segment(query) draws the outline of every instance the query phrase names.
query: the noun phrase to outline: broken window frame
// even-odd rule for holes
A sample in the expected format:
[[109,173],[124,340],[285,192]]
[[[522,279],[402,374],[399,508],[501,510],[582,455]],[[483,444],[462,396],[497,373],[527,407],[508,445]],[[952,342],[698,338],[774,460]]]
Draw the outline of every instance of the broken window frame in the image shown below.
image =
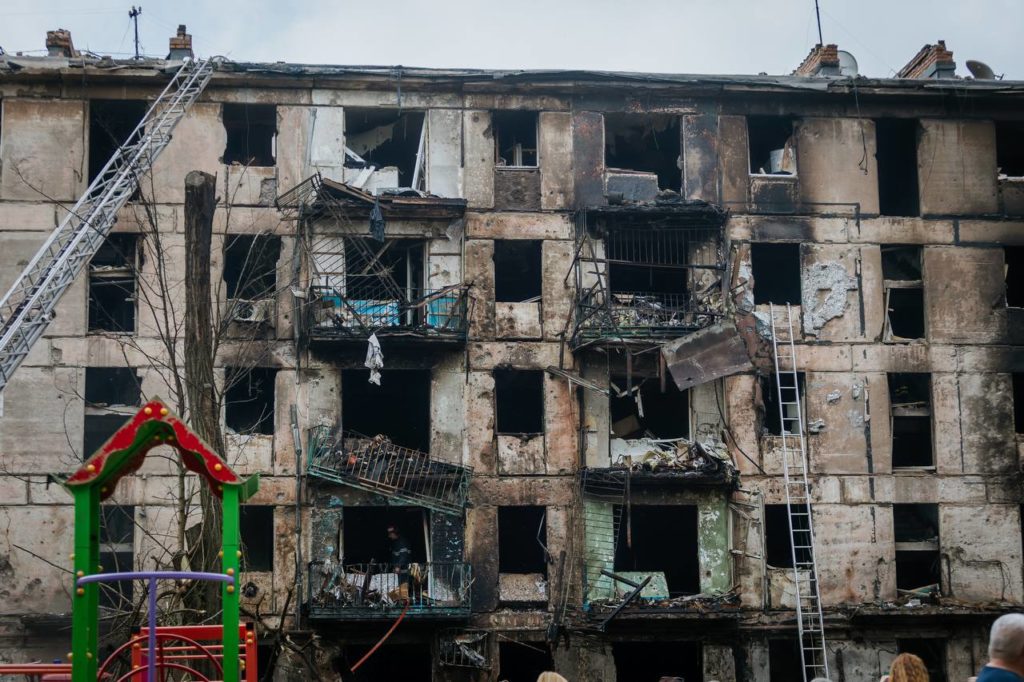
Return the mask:
[[[903,217],[916,217],[921,215],[921,202],[918,167],[920,124],[919,119],[890,119],[882,118],[875,120],[876,138],[876,162],[879,212],[880,216]],[[914,126],[913,159],[909,159],[909,146],[900,152],[908,152],[908,158],[898,160],[911,162],[900,168],[900,163],[893,164],[890,160],[892,156],[883,152],[883,148],[889,149],[889,145],[882,145],[882,136],[886,136],[899,132],[907,133]],[[906,188],[900,186],[896,189],[912,188],[914,201],[907,200],[905,191],[897,192],[884,188],[885,182],[891,182],[893,177],[900,178],[908,184]],[[886,203],[894,195],[904,196],[903,203],[897,207]],[[903,131],[893,130],[902,126],[907,129]],[[897,148],[899,143],[893,143]],[[890,168],[891,164],[897,167]]]
[[[886,375],[890,398],[889,420],[890,432],[890,448],[892,455],[892,470],[915,470],[934,471],[936,467],[935,458],[935,452],[934,423],[932,405],[932,375],[928,373],[901,373],[891,372]],[[928,431],[930,458],[930,464],[897,465],[896,421],[902,419],[912,419],[918,421],[928,419]],[[913,375],[923,375],[927,384],[927,401],[913,401],[906,403],[893,403],[893,381],[904,374]]]
[[[247,573],[262,572],[273,572],[275,568],[275,506],[269,505],[242,504],[239,508],[239,526],[240,548],[242,552],[240,570]],[[259,537],[254,543],[252,537]],[[254,553],[253,548],[261,550]]]
[[[135,548],[135,507],[130,505],[101,504],[100,509],[100,520],[98,540],[99,546],[99,563],[103,570],[109,572],[129,572],[134,570]],[[130,610],[133,605],[134,595],[133,581],[119,581],[111,583],[100,583],[99,606],[122,611]],[[128,520],[127,529],[119,529],[125,532],[115,539],[110,539],[110,527],[118,528],[118,523],[111,523],[111,519],[118,518]]]
[[[224,427],[231,433],[248,436],[273,436],[275,432],[277,403],[276,388],[276,377],[279,370],[273,367],[224,367],[225,385],[222,395],[224,406]],[[252,419],[245,418],[232,406],[243,403],[261,400],[265,406],[269,402],[269,410],[261,409],[258,420],[246,426],[242,426],[242,422],[229,423],[237,419],[247,419],[246,424]],[[255,387],[258,392],[254,393],[253,378],[254,373],[261,373],[260,381],[266,381],[266,385]],[[243,382],[248,382],[248,387],[243,387]],[[240,393],[245,389],[245,397]]]
[[[149,107],[149,101],[136,99],[91,99],[87,102],[89,106],[88,175],[87,183],[91,184],[119,147],[133,141],[132,133],[136,131],[140,123],[144,120]],[[137,109],[138,119],[129,122],[130,127],[116,124],[110,125],[102,118],[110,116],[111,111],[104,111],[108,106],[113,110],[121,109],[120,115],[133,108]],[[137,200],[140,196],[137,188],[129,200]],[[101,132],[107,136],[99,143],[95,138]]]
[[[395,187],[378,186],[375,193],[385,190],[412,189],[423,192],[426,188],[426,171],[427,141],[429,134],[427,112],[422,110],[412,110],[387,107],[345,107],[343,112],[344,120],[344,151],[345,155],[344,168],[349,169],[360,169],[356,176],[351,178],[346,177],[346,183],[358,189],[363,189],[375,173],[382,168],[393,167],[398,170],[398,180]],[[360,153],[351,147],[356,143],[350,138],[389,126],[393,128],[401,123],[407,127],[411,117],[422,116],[416,151],[410,167],[406,164],[375,165],[372,152],[390,141],[391,137],[377,145]],[[384,123],[353,134],[351,119],[361,113],[367,116],[380,116],[394,112],[395,120],[391,123]],[[407,174],[411,169],[411,177],[403,179],[403,165]],[[408,180],[408,184],[403,184],[403,180]]]
[[[528,369],[509,367],[497,367],[491,372],[494,379],[494,431],[496,436],[538,436],[546,433],[545,385],[544,370],[538,369]],[[539,429],[519,430],[511,430],[502,427],[508,425],[508,420],[512,419],[515,425],[521,425],[526,418],[522,416],[521,412],[523,408],[522,404],[508,404],[513,399],[508,397],[502,398],[498,394],[504,390],[499,386],[506,381],[499,378],[503,375],[508,377],[507,381],[516,382],[515,374],[522,374],[521,382],[528,382],[538,381],[538,386],[529,388],[536,391],[536,398],[521,396],[529,400],[536,400],[539,407],[539,414],[529,419],[530,425],[536,424]],[[524,386],[516,389],[523,392],[528,388]],[[511,414],[519,415],[513,418]]]
[[[279,130],[277,124],[277,104],[235,103],[222,103],[221,119],[225,132],[225,147],[222,157],[222,164],[229,166],[236,164],[246,167],[275,167],[277,163],[277,146]],[[272,128],[269,132],[269,144],[258,144],[255,154],[251,148],[253,134],[266,135],[272,118]],[[256,121],[250,120],[250,109],[256,110],[259,114]],[[232,148],[236,145],[241,148],[237,151]]]
[[[524,574],[541,573],[546,581],[548,577],[548,567],[551,559],[547,546],[547,536],[548,520],[547,507],[540,505],[500,505],[498,511],[497,544],[499,573]],[[536,514],[540,517],[534,538],[537,544],[537,548],[530,548],[531,552],[535,551],[539,552],[538,556],[530,560],[527,568],[532,570],[512,570],[521,567],[510,565],[508,554],[512,550],[519,551],[525,549],[520,546],[514,548],[504,544],[502,539],[503,529],[507,535],[516,531],[509,526],[516,526],[516,522],[524,519],[508,518],[514,515],[526,516]],[[528,531],[532,529],[532,525],[522,529]]]
[[[750,242],[750,252],[751,275],[753,279],[753,293],[755,306],[772,304],[780,306],[786,305],[797,306],[802,306],[802,267],[804,251],[800,242]],[[782,253],[792,249],[796,250],[795,272],[787,273],[784,289],[788,290],[795,285],[794,295],[782,295],[780,300],[771,300],[778,287],[778,277],[759,277],[755,269],[760,271],[763,266],[764,256],[769,255],[761,251],[775,252],[772,256],[773,264],[777,267],[782,260],[787,260],[793,254]],[[767,279],[773,283],[772,292],[764,294],[765,286],[761,286],[759,294],[758,281]]]
[[[535,169],[540,166],[539,149],[539,139],[540,133],[539,112],[530,110],[495,110],[490,113],[495,147],[494,155],[495,169]],[[507,150],[502,139],[503,129],[516,128],[515,118],[524,118],[532,116],[533,130],[532,148],[525,148],[523,142],[512,142],[512,162],[510,163],[503,155]],[[532,157],[532,163],[527,163],[523,161]]]
[[[622,171],[652,174],[656,176],[659,190],[682,191],[682,171],[679,167],[679,160],[682,154],[681,130],[683,126],[679,115],[650,113],[646,114],[609,112],[603,115],[603,129],[605,142],[603,152],[603,159],[606,172]],[[625,132],[643,129],[641,139],[646,136],[649,130],[653,145],[649,144],[645,145],[644,152],[650,152],[652,148],[661,155],[673,153],[668,150],[661,150],[658,141],[659,136],[663,136],[668,140],[673,140],[673,135],[667,134],[674,132],[674,154],[671,159],[665,158],[656,164],[642,163],[629,163],[630,166],[642,165],[646,168],[627,167],[625,164],[617,166],[612,164],[621,162],[624,153],[609,153],[617,147],[619,138],[627,139],[625,135],[614,134],[620,130]],[[664,130],[656,130],[665,123]],[[672,179],[668,182],[666,176],[670,174]],[[653,165],[658,170],[649,170]]]
[[[770,375],[761,377],[760,381],[762,400],[764,407],[764,422],[762,426],[762,434],[767,437],[782,438],[784,425],[780,420],[777,433],[769,427],[769,418],[774,426],[774,422],[782,419],[779,410],[779,397],[776,385],[776,375],[773,371]],[[799,407],[803,413],[801,423],[807,428],[806,371],[796,371],[797,387],[799,398]],[[779,374],[783,379],[787,379],[793,375],[789,371]],[[787,421],[798,416],[790,411],[787,415]],[[800,435],[790,431],[784,434],[789,437]],[[783,385],[783,391],[792,391],[793,387]],[[787,408],[791,410],[796,407],[791,405]],[[783,401],[788,403],[797,401]]]
[[[499,303],[535,303],[541,301],[543,294],[543,240],[527,240],[495,239],[494,244],[494,302]],[[531,295],[524,297],[507,295],[507,289],[517,284],[528,291]],[[512,270],[516,266],[509,261],[525,262],[526,268]],[[502,272],[507,269],[511,271]]]
[[[795,178],[798,176],[796,147],[796,119],[792,116],[748,115],[746,119],[747,135],[748,175],[752,177]],[[770,152],[779,150],[769,150],[769,167],[767,171],[762,172],[763,166],[754,167],[757,162],[754,156],[755,146],[755,136],[753,132],[756,128],[752,127],[751,122],[761,123],[767,126],[776,126],[781,130],[788,124],[789,134],[783,142],[782,153],[779,171],[772,171],[770,165]],[[765,134],[769,139],[776,130]],[[757,144],[758,148],[767,145]],[[785,170],[788,166],[792,170]]]
[[[881,246],[883,265],[885,260],[885,251],[889,249],[899,249],[916,248],[918,261],[917,266],[921,276],[917,279],[883,279],[884,303],[884,320],[883,341],[887,343],[905,343],[927,338],[927,317],[924,307],[923,250],[920,246],[901,245]],[[896,290],[920,291],[922,302],[922,332],[920,337],[900,337],[892,333],[892,318],[895,311],[892,307],[892,292]],[[883,266],[883,278],[885,276]]]
[[[997,175],[998,182],[1006,181],[1017,182],[1024,181],[1024,122],[1008,120],[994,120],[995,132]],[[1016,162],[1021,166],[1012,170],[1019,171],[1011,174],[1004,171],[1000,161],[1005,159],[1008,155],[1017,157]],[[1013,137],[1016,145],[1006,141],[1008,137]],[[1007,151],[1008,146],[1016,147],[1012,153]]]
[[[102,446],[111,435],[121,428],[136,412],[142,401],[141,382],[137,369],[120,367],[111,368],[105,367],[86,367],[85,371],[83,397],[83,426],[82,459],[86,459]],[[134,402],[116,403],[103,403],[95,401],[96,395],[90,385],[93,381],[104,380],[100,373],[106,370],[124,370],[132,374],[123,378],[134,382],[136,391]],[[101,439],[91,436],[95,431],[104,435]]]
[[[132,335],[136,333],[138,322],[138,276],[141,266],[142,235],[136,233],[118,233],[110,234],[88,266],[88,296],[87,333],[123,335]],[[98,294],[100,289],[108,288],[115,291],[114,296],[119,295],[115,292],[119,289],[125,293],[124,304],[130,304],[132,311],[116,318],[105,309]],[[108,246],[121,262],[114,265],[96,264],[96,259],[106,256],[105,250]],[[121,317],[126,320],[130,319],[130,324],[122,324]]]
[[[934,570],[937,588],[939,594],[944,594],[941,563],[942,558],[940,518],[938,510],[938,504],[930,503],[912,503],[908,504],[893,504],[893,510],[894,566],[897,585],[897,595],[901,592],[913,594],[912,590],[925,586],[916,586],[912,588],[899,588],[900,581],[899,577],[901,558],[905,561],[927,561],[930,556],[934,564]],[[899,539],[898,515],[902,512],[912,514],[918,511],[925,512],[934,522],[934,537],[921,539]]]

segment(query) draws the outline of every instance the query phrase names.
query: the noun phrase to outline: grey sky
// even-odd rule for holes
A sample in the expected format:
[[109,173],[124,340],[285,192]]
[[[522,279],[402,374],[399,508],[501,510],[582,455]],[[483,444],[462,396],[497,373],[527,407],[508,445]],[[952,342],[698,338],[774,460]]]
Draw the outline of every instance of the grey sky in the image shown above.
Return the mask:
[[[145,0],[139,28],[145,53],[164,56],[168,39],[179,22],[187,24],[200,55],[221,54],[236,60],[514,69],[563,68],[690,73],[789,73],[817,41],[813,0],[392,0],[306,0],[300,3],[266,0]],[[1024,0],[821,0],[824,38],[855,54],[864,76],[887,77],[907,62],[922,45],[942,38],[954,52],[959,74],[966,75],[965,60],[977,58],[1008,78],[1024,79],[1019,43],[1024,27]],[[8,52],[42,53],[45,30],[60,27],[71,29],[76,46],[104,54],[127,55],[133,48],[128,13],[131,2],[49,0],[7,1],[0,5],[0,45]]]

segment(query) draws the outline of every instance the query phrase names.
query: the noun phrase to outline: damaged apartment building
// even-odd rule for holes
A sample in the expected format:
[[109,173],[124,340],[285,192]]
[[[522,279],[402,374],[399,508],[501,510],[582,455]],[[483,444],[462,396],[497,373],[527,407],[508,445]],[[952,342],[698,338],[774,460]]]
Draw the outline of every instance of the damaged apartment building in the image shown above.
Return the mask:
[[[920,654],[937,680],[965,680],[984,660],[988,625],[1024,600],[1019,438],[1024,426],[1024,83],[956,76],[952,53],[941,43],[925,46],[894,79],[859,76],[835,45],[817,46],[791,76],[716,76],[559,71],[525,72],[216,62],[212,78],[124,209],[109,237],[62,299],[50,326],[4,390],[0,435],[0,661],[51,660],[68,650],[71,501],[58,482],[148,399],[173,396],[185,293],[185,175],[196,169],[217,177],[211,262],[225,458],[240,472],[264,477],[241,517],[243,617],[257,622],[263,664],[279,679],[530,681],[550,669],[573,681],[696,680],[779,682],[802,679],[799,619],[820,612],[831,680],[876,680],[900,651]],[[0,55],[0,272],[6,288],[145,114],[192,46],[182,26],[167,59],[118,60],[76,51],[66,30],[48,34],[49,57]],[[194,488],[159,458],[122,483],[102,516],[103,565],[167,568],[194,537],[180,501]],[[140,596],[127,585],[103,597],[110,646]],[[403,612],[402,621],[373,657],[354,667]],[[389,527],[408,550],[397,572]],[[793,481],[806,475],[805,497],[793,499]]]

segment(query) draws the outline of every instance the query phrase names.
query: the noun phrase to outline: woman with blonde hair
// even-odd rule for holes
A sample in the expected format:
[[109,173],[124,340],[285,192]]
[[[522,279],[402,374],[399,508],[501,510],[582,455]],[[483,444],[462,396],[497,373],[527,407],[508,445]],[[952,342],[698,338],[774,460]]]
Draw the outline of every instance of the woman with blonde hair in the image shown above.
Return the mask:
[[917,655],[906,653],[901,653],[892,662],[889,675],[886,675],[881,678],[881,682],[929,682],[929,676],[926,668],[922,660]]

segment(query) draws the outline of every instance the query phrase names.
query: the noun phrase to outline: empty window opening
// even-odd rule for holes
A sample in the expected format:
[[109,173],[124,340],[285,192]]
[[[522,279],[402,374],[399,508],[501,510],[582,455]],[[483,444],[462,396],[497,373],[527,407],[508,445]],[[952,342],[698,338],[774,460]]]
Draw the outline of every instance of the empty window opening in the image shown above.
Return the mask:
[[425,452],[430,451],[430,385],[431,375],[429,370],[381,370],[380,386],[369,382],[369,370],[342,370],[342,427],[347,432],[352,432],[369,437],[380,435],[386,436],[393,444]]
[[[789,511],[786,504],[765,504],[765,528],[766,546],[765,550],[766,560],[769,565],[779,568],[794,568],[794,556]],[[806,532],[809,528],[808,506],[798,504],[793,506],[792,524],[799,544],[800,539],[807,537]],[[811,561],[811,550],[798,545],[796,552],[796,560],[799,565]]]
[[269,104],[251,104],[225,103],[223,107],[222,116],[227,138],[227,144],[223,156],[223,163],[262,167],[275,166],[277,122],[276,106]]
[[747,116],[747,123],[749,147],[750,174],[780,174],[791,175],[796,173],[795,151],[793,144],[793,119],[789,117],[771,116]]
[[343,682],[379,682],[385,680],[400,680],[404,682],[431,682],[433,678],[433,660],[430,644],[399,644],[387,641],[354,672],[350,672],[352,666],[364,657],[372,643],[347,646],[343,648],[343,653],[332,662],[335,670]]
[[881,257],[884,285],[884,293],[887,313],[885,324],[885,341],[925,338],[924,297],[921,250],[921,246],[882,246]]
[[935,592],[939,590],[941,569],[940,556],[938,506],[934,504],[893,504],[893,510],[897,589],[910,591],[931,586]]
[[999,121],[995,123],[996,137],[996,160],[1000,177],[1024,177],[1024,121]]
[[1004,259],[1006,298],[1006,303],[1008,307],[1020,308],[1024,307],[1024,246],[1004,247]]
[[681,187],[681,172],[678,164],[681,150],[680,124],[678,116],[666,115],[619,114],[612,113],[604,115],[605,133],[605,165],[610,170],[620,169],[653,173],[657,176],[659,189],[668,189],[679,191]]
[[[638,318],[679,323],[677,316],[686,313],[689,299],[690,279],[694,275],[689,265],[698,259],[689,252],[686,230],[659,230],[622,228],[610,230],[605,240],[608,286],[615,302],[634,309]],[[661,313],[656,312],[664,308],[672,309]]]
[[118,414],[94,414],[86,413],[84,417],[83,449],[82,456],[85,460],[94,454],[112,435],[129,421],[130,416]]
[[[799,432],[801,424],[797,403],[799,399],[801,409],[804,403],[805,389],[805,376],[803,372],[796,373],[796,386],[793,385],[793,375],[788,372],[781,373],[781,400],[776,385],[775,374],[761,379],[761,389],[764,408],[764,430],[769,435],[779,436],[783,434],[783,426],[787,434],[794,434]],[[780,403],[783,409],[780,414]]]
[[615,664],[617,682],[659,682],[664,679],[682,679],[688,681],[704,680],[702,655],[703,649],[700,642],[682,641],[637,641],[635,642],[616,642],[612,644],[612,651]]
[[147,110],[147,102],[138,100],[89,100],[89,183],[93,181],[118,149],[128,141],[132,133],[143,119]]
[[495,149],[495,162],[497,166],[516,167],[536,167],[538,163],[537,143],[538,133],[538,113],[533,111],[494,111],[492,115],[492,125],[494,129]]
[[[101,505],[100,510],[99,545],[99,563],[107,573],[134,571],[135,539],[134,507],[123,505]],[[100,606],[121,611],[129,611],[133,606],[133,581],[119,581],[107,583],[100,583],[99,602]]]
[[917,153],[918,121],[914,119],[881,119],[876,121],[876,154],[878,169],[879,205],[880,214],[892,216],[919,216],[918,164]]
[[611,428],[613,437],[630,439],[646,437],[664,439],[689,437],[689,391],[680,391],[671,379],[662,382],[657,378],[639,379],[634,375],[631,390],[626,376],[612,376],[610,382],[614,385],[610,399]]
[[917,246],[896,245],[898,246],[881,246],[881,262],[884,281],[920,282],[922,278],[922,267],[921,262],[922,248]]
[[277,370],[273,368],[230,368],[225,368],[225,422],[229,431],[234,433],[270,435],[274,433],[275,409],[275,382]]
[[1012,373],[1012,389],[1014,408],[1014,424],[1016,433],[1024,433],[1024,373]]
[[425,113],[395,109],[375,108],[353,108],[345,108],[344,114],[345,120],[346,167],[363,169],[371,167],[378,169],[393,168],[397,174],[393,184],[386,182],[384,186],[411,187],[417,165],[422,163],[420,154],[425,118]]
[[106,239],[90,262],[89,269],[89,300],[88,323],[89,331],[102,331],[128,333],[135,331],[136,315],[136,280],[139,267],[138,234],[112,234]]
[[797,638],[788,638],[786,639],[773,639],[768,641],[769,657],[769,682],[792,682],[796,680],[812,680],[815,675],[815,670],[808,668],[805,676],[801,671],[801,654]]
[[927,669],[929,682],[946,682],[947,678],[946,667],[946,640],[937,638],[901,638],[896,640],[898,653],[908,653],[918,656],[922,661]]
[[544,392],[543,388],[544,372],[539,370],[525,370],[506,368],[498,368],[493,371],[496,409],[496,433],[501,434],[538,434],[544,432]]
[[892,464],[893,468],[908,467],[929,467],[934,465],[932,448],[930,396],[930,375],[925,373],[889,373],[888,378],[890,401],[892,444]]
[[494,246],[495,302],[523,302],[540,300],[542,292],[542,242],[538,240],[495,240]]
[[[345,507],[343,514],[341,558],[345,565],[374,563],[380,565],[390,565],[397,562],[400,553],[401,560],[416,563],[426,562],[429,524],[428,511],[417,507],[396,507],[368,506],[364,507]],[[398,540],[392,540],[388,534],[388,527],[394,527],[398,535]],[[393,552],[396,556],[396,561],[392,561]]]
[[547,578],[546,521],[546,508],[542,506],[501,506],[498,510],[498,533],[499,571],[503,573],[542,573]]
[[792,243],[752,243],[750,247],[751,251],[751,265],[754,284],[754,304],[763,304],[772,303],[778,305],[788,304],[801,305],[801,263],[800,244]]
[[141,401],[141,389],[140,380],[136,370],[130,368],[88,367],[85,372],[85,403],[93,407],[130,406],[138,406]]
[[241,570],[255,572],[273,571],[274,566],[274,543],[276,535],[274,525],[274,507],[267,505],[240,505],[239,530],[242,548]]
[[[621,519],[616,547],[614,571],[664,573],[670,597],[700,593],[698,553],[697,518],[697,507],[690,505],[629,505],[616,510]],[[671,540],[667,540],[667,531],[671,536]]]
[[254,300],[270,298],[276,294],[277,268],[281,245],[280,237],[268,235],[229,235],[226,240],[224,252],[224,268],[223,275],[227,288],[227,298],[232,299]]
[[554,671],[554,663],[548,643],[543,641],[522,642],[503,639],[498,643],[500,671],[496,679],[509,682],[536,682],[542,673],[549,671]]

